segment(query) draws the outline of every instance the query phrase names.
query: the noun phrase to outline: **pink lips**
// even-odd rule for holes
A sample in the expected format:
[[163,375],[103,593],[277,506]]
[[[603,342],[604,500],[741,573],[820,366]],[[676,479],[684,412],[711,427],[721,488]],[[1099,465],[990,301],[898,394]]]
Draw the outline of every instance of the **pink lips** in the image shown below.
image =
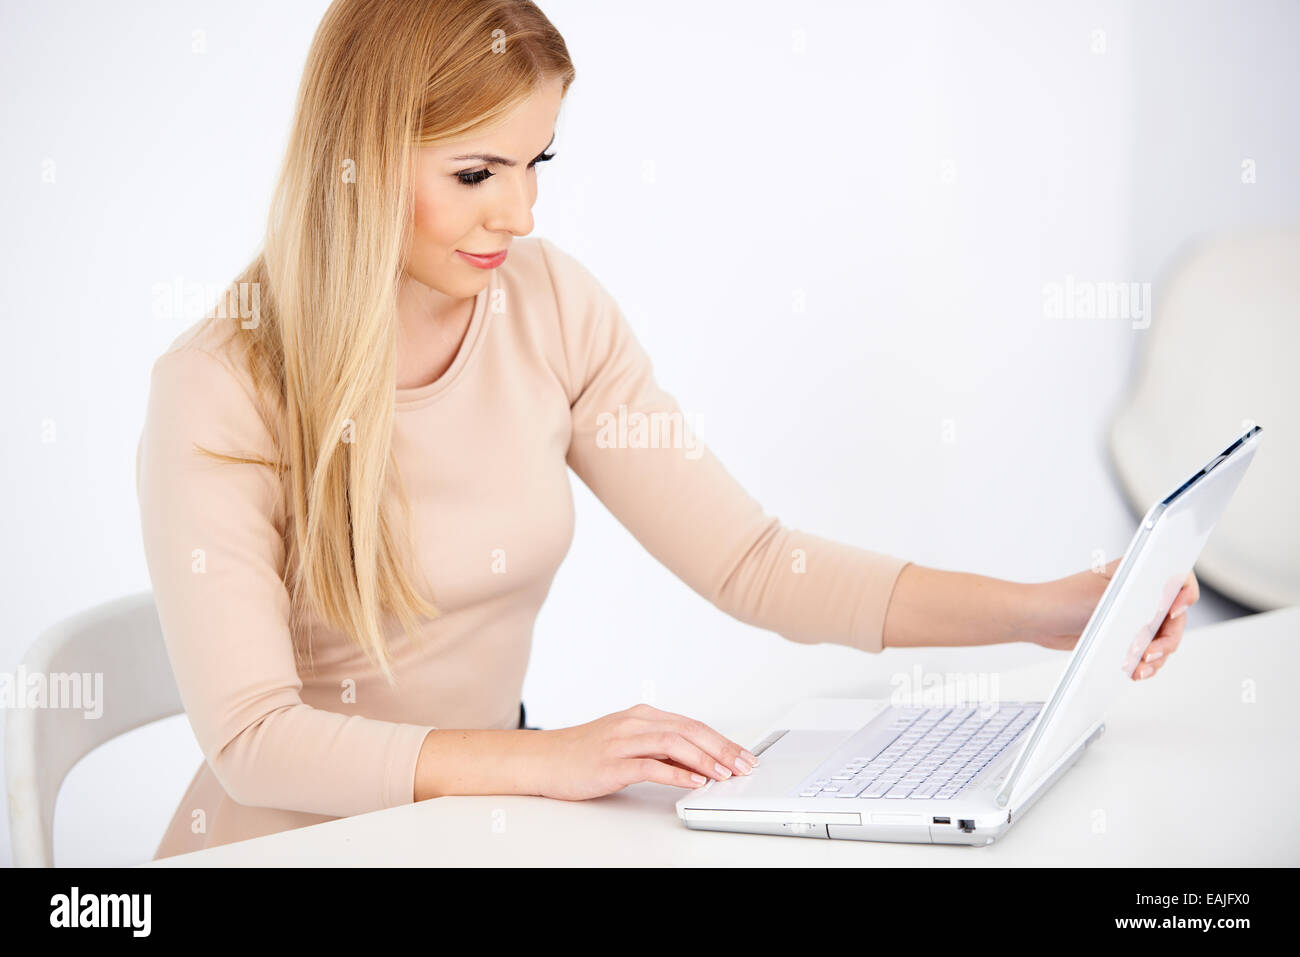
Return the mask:
[[500,266],[506,260],[508,249],[489,255],[476,255],[457,250],[457,254],[476,267],[483,269],[491,269]]

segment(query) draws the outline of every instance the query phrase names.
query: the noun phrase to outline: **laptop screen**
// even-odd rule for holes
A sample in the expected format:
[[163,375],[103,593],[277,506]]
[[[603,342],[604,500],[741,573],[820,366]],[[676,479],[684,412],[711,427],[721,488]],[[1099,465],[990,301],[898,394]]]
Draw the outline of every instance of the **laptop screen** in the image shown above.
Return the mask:
[[1143,519],[1082,634],[1067,665],[1045,707],[1041,711],[997,797],[998,806],[1015,808],[1049,779],[1055,771],[1102,723],[1108,702],[1130,684],[1132,674],[1240,482],[1258,446],[1260,427],[1254,426],[1152,508]]

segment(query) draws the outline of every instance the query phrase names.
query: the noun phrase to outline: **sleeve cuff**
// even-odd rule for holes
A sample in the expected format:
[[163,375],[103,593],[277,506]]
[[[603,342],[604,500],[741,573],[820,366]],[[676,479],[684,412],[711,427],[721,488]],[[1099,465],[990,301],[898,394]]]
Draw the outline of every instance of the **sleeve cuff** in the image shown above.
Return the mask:
[[391,746],[385,796],[386,808],[415,802],[415,780],[419,756],[425,739],[429,731],[436,730],[436,726],[425,726],[409,724],[400,724]]
[[867,652],[878,653],[883,650],[883,631],[888,608],[897,580],[903,568],[912,563],[905,559],[873,552],[871,559],[864,571],[864,585],[854,613],[850,644],[854,647]]

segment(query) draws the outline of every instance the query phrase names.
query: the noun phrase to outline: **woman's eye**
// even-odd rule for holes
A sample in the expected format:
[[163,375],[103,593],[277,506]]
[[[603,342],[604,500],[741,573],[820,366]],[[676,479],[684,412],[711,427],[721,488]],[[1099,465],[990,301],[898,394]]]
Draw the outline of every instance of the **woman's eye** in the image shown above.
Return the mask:
[[487,170],[481,170],[473,172],[457,174],[460,182],[467,186],[476,186],[495,174]]
[[[462,184],[470,187],[477,186],[494,175],[490,170],[485,169],[471,172],[456,174]],[[529,164],[529,168],[534,168],[537,163],[547,161],[555,157],[555,153],[542,153],[533,162]]]

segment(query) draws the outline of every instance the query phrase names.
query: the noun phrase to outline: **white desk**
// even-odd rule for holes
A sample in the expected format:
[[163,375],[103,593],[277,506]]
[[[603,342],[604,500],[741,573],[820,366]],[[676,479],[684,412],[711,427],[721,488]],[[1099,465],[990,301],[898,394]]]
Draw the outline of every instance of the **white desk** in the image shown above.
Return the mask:
[[[1001,866],[1048,865],[1228,866],[1300,864],[1300,770],[1297,766],[1300,701],[1295,682],[1300,670],[1300,610],[1299,606],[1189,630],[1178,653],[1154,680],[1135,683],[1107,717],[1107,731],[1002,840],[986,847],[906,845],[724,833],[688,830],[676,816],[674,805],[683,790],[644,783],[596,800],[573,802],[514,796],[447,797],[330,822],[154,862],[146,866],[352,865],[373,866],[551,866]],[[1060,659],[999,676],[1001,698],[1045,700],[1066,659]],[[771,728],[738,721],[727,728],[751,728],[737,739],[752,745]],[[1244,701],[1252,685],[1255,702]]]

